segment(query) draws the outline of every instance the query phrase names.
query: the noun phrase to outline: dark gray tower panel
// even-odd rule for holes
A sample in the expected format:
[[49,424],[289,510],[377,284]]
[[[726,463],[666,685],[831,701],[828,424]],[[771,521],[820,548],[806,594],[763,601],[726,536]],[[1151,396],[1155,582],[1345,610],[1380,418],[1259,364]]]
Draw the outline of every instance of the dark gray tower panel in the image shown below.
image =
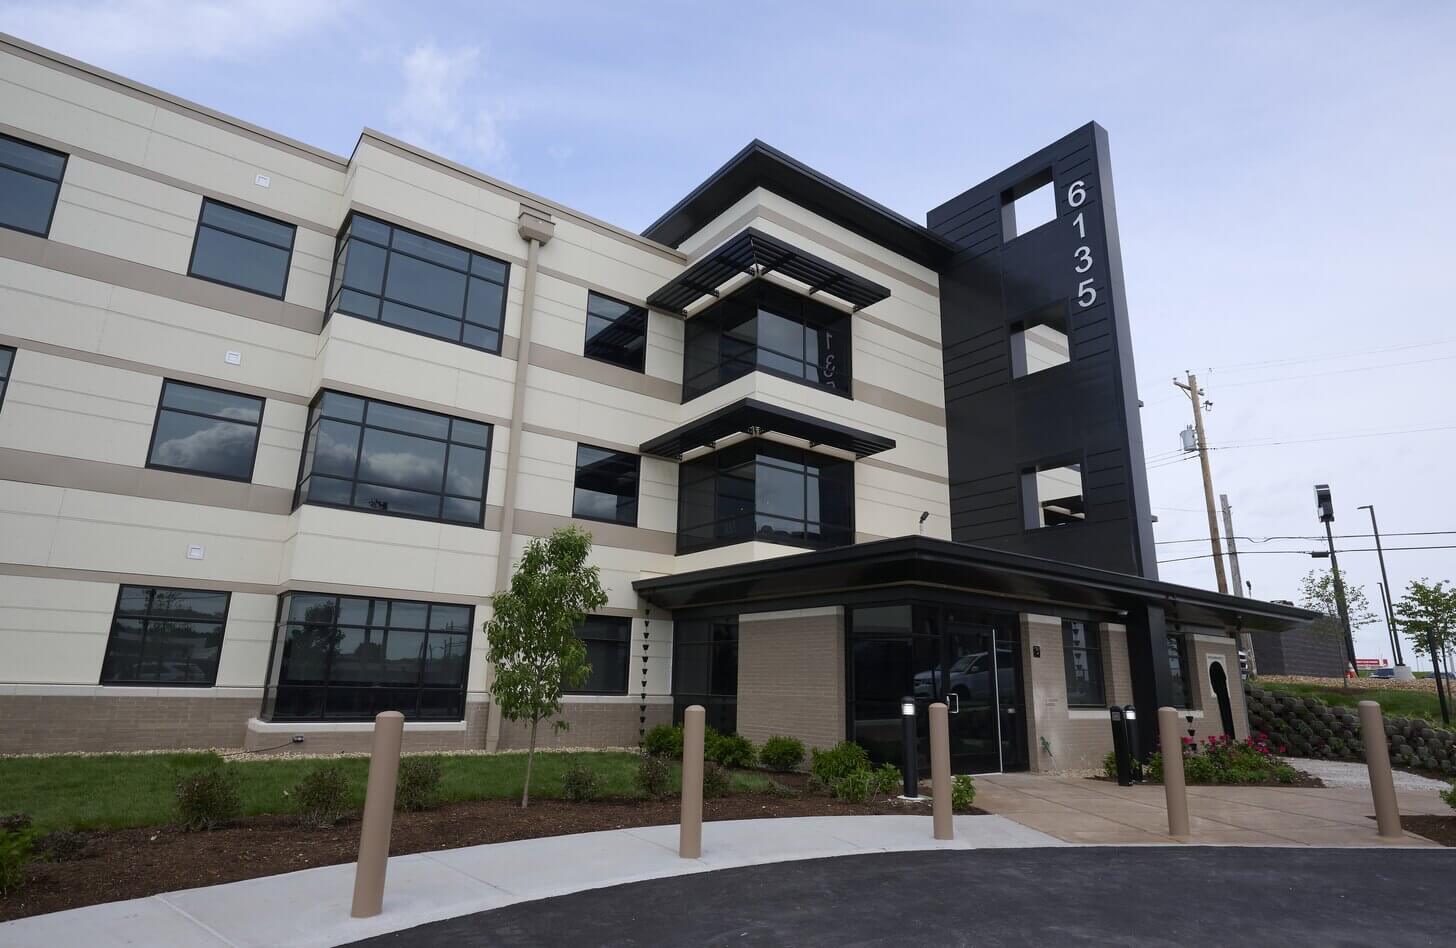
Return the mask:
[[[961,249],[941,274],[941,309],[947,416],[952,532],[955,540],[1154,578],[1156,573],[1132,351],[1124,292],[1106,131],[1093,122],[928,213],[928,226]],[[1049,182],[1055,194],[1055,217],[1045,224],[1017,234],[1013,203]],[[1068,362],[1050,367],[1034,355],[1057,352],[1056,332],[1065,332]],[[1075,471],[1080,474],[1080,495],[1074,493]],[[1034,354],[1028,366],[1028,333]]]

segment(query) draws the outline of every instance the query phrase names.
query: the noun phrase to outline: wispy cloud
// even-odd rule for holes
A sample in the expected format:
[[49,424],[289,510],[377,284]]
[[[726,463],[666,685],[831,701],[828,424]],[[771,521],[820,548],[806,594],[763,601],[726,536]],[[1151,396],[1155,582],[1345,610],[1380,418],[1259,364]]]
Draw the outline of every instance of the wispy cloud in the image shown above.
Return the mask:
[[31,1],[0,3],[0,21],[7,32],[78,58],[119,70],[156,57],[196,60],[238,59],[311,32],[326,22],[336,22],[350,0],[116,0],[88,3]]
[[430,42],[418,44],[400,60],[401,90],[387,111],[392,133],[412,144],[499,174],[508,172],[508,150],[500,126],[508,116],[503,104],[480,97],[473,89],[490,87],[484,74],[481,50],[475,46],[447,49]]

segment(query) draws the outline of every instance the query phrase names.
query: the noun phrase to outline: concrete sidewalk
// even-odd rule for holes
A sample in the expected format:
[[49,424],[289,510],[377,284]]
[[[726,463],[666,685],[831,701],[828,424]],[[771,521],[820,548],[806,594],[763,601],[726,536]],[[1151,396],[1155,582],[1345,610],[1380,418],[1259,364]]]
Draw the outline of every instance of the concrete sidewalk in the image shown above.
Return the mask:
[[[1409,832],[1397,843],[1377,838],[1372,799],[1368,785],[1363,788],[1339,787],[1333,788],[1190,786],[1188,792],[1192,843],[1265,846],[1435,846],[1439,845]],[[1164,788],[1150,784],[1122,788],[1113,782],[1077,777],[1016,773],[977,777],[977,806],[1069,843],[1096,845],[1169,844]],[[1400,790],[1397,794],[1401,815],[1448,814],[1452,811],[1433,790]]]
[[688,861],[677,856],[678,826],[670,825],[545,838],[391,857],[383,914],[362,921],[349,918],[354,869],[351,863],[77,909],[0,924],[0,943],[10,948],[53,948],[60,945],[227,946],[333,946],[434,921],[527,901],[613,885],[726,868],[840,855],[923,850],[1064,846],[1061,841],[999,816],[958,816],[954,842],[934,842],[928,809],[925,816],[842,816],[705,822],[702,859]]

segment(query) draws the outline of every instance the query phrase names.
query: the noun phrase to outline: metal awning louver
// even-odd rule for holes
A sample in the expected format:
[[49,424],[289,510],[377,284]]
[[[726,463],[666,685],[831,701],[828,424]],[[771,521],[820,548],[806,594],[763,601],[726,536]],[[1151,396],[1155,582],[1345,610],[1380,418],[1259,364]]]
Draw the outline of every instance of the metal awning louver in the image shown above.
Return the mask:
[[746,398],[708,414],[641,445],[639,450],[643,454],[675,460],[695,448],[707,446],[735,434],[771,432],[850,452],[861,458],[894,448],[896,442],[892,439],[751,399]]
[[776,238],[750,227],[724,244],[647,298],[648,305],[682,315],[691,304],[704,296],[718,296],[719,288],[739,274],[748,273],[757,276],[768,273],[777,273],[807,287],[810,295],[824,293],[845,301],[857,310],[887,298],[891,295],[888,289]]

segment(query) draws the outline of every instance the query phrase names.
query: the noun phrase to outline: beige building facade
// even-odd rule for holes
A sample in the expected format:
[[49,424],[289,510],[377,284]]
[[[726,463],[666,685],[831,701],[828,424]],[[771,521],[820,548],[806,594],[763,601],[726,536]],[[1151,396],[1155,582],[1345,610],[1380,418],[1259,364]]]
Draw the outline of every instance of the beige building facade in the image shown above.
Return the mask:
[[[374,711],[404,707],[407,750],[521,747],[523,730],[492,713],[482,621],[522,545],[570,523],[590,530],[609,603],[583,630],[594,668],[588,687],[567,697],[565,746],[629,746],[696,696],[716,697],[729,725],[756,739],[793,732],[815,747],[856,735],[853,603],[678,602],[651,584],[908,539],[953,545],[940,255],[953,249],[909,221],[866,226],[768,175],[742,181],[683,236],[637,235],[366,128],[350,156],[333,155],[9,37],[0,49],[0,551],[0,753],[202,747],[321,751],[363,749]],[[1102,703],[1133,703],[1124,629],[1085,603],[1043,616],[1019,601],[1004,608],[1025,725],[1018,767],[1081,767],[1106,749],[1107,717],[1067,707],[1062,621],[1094,627]],[[1221,626],[1191,638],[1189,695],[1208,722],[1208,664],[1218,660],[1236,685],[1238,658]],[[715,281],[687,304],[679,301],[707,272]],[[1235,728],[1244,728],[1241,689],[1234,686]]]

